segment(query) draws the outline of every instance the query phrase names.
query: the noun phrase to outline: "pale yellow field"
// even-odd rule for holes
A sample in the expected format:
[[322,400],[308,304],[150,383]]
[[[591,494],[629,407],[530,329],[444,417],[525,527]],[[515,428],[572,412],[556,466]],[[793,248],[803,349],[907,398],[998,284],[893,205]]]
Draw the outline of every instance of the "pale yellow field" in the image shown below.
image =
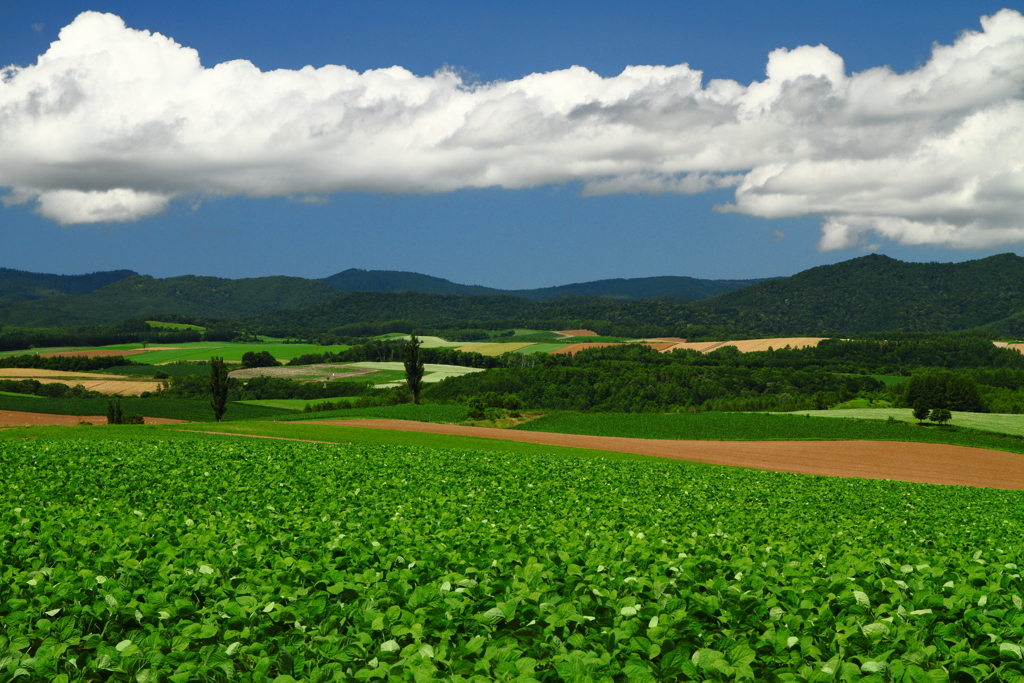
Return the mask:
[[471,344],[458,347],[456,351],[479,353],[486,356],[497,356],[507,352],[514,352],[535,344],[534,342],[517,342],[513,343],[505,343]]
[[814,347],[827,338],[813,337],[796,337],[792,338],[783,338],[740,340],[717,342],[689,342],[676,344],[661,351],[666,352],[678,349],[692,349],[703,353],[707,353],[726,346],[735,346],[742,353],[758,351],[766,351],[770,347],[777,350],[786,347],[797,348]]
[[154,381],[140,381],[123,375],[99,375],[91,373],[37,369],[3,368],[0,372],[0,378],[15,380],[33,379],[43,384],[60,383],[70,386],[82,385],[85,389],[105,394],[138,395],[146,391],[154,392],[160,389],[162,383]]
[[139,395],[146,391],[155,392],[160,389],[162,383],[151,381],[128,381],[115,379],[109,380],[99,380],[95,379],[87,380],[65,380],[50,378],[33,378],[43,384],[61,383],[71,386],[82,385],[85,389],[109,395],[118,394],[125,396],[130,395]]

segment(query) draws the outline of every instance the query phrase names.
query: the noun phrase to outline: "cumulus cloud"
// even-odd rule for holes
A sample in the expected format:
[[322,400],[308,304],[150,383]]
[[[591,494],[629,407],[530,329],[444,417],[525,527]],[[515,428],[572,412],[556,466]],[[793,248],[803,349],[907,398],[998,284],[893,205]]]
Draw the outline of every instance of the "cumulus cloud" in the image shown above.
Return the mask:
[[400,67],[359,72],[340,66],[263,72],[242,59],[204,69],[197,52],[159,34],[129,28],[115,15],[86,12],[77,17],[33,66],[0,69],[0,186],[11,190],[1,198],[6,205],[35,201],[39,213],[63,224],[133,220],[162,211],[174,197],[231,196],[282,196],[315,204],[332,193],[350,191],[431,193],[482,187],[523,188],[552,183],[581,182],[586,196],[620,193],[697,193],[734,187],[734,201],[717,209],[767,218],[822,216],[821,250],[866,246],[873,235],[902,243],[977,248],[1024,242],[1024,16],[1006,9],[981,20],[982,31],[966,31],[951,45],[936,45],[926,65],[902,74],[882,66],[848,75],[841,57],[820,44],[770,52],[764,79],[745,85],[730,80],[705,80],[691,66],[632,66],[607,79],[579,66],[511,81],[468,84],[451,70],[420,77]]

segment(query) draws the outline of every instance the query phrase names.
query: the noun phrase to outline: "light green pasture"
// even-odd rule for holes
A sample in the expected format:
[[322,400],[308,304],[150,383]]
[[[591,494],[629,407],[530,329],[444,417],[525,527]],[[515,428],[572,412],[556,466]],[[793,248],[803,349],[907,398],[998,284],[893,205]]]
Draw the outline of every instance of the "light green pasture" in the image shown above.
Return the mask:
[[[177,349],[164,351],[153,351],[131,357],[133,361],[151,364],[184,361],[207,361],[214,357],[219,357],[229,362],[240,362],[244,353],[265,351],[279,361],[285,361],[301,355],[328,352],[340,352],[350,347],[345,345],[325,346],[309,344],[241,343],[219,342],[193,342],[195,343],[173,344]],[[104,348],[141,348],[140,344]]]
[[566,344],[558,343],[538,343],[518,350],[519,353],[529,354],[538,353],[549,353],[553,351],[565,348]]
[[[979,413],[953,411],[951,425],[1010,435],[1024,436],[1024,415]],[[850,409],[801,411],[786,414],[807,415],[815,417],[844,418],[886,420],[890,417],[907,422],[916,422],[911,409],[901,408],[879,408],[877,409]]]
[[336,398],[304,400],[306,399],[285,399],[263,400],[250,400],[238,401],[238,403],[291,410],[303,410],[307,404],[314,405],[326,402],[337,403],[345,401],[350,402],[354,402],[359,397],[334,397]]
[[[434,336],[418,336],[421,348],[434,348],[447,347],[452,348],[466,345],[473,342],[456,342],[448,341],[440,337]],[[394,334],[386,337],[388,341],[400,340],[407,341],[412,337],[409,335]]]
[[200,326],[188,324],[156,321],[145,321],[150,327],[180,330],[188,330],[205,331],[205,328]]
[[[482,371],[484,369],[442,364],[429,364],[424,364],[424,373],[423,383],[439,382],[448,377],[455,377]],[[404,372],[404,362],[357,362],[346,364],[353,367],[370,368],[382,370],[395,370]],[[381,387],[401,386],[405,384],[405,379],[375,385]]]

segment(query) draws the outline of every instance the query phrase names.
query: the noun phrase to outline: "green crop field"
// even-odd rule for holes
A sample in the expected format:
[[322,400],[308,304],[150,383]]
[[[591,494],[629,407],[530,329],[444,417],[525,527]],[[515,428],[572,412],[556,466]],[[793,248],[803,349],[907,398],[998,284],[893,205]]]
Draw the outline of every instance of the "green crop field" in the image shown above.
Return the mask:
[[[350,348],[344,345],[330,346],[321,346],[310,344],[250,343],[205,342],[174,344],[179,349],[164,351],[153,351],[133,356],[132,360],[142,363],[157,364],[177,361],[206,360],[216,356],[230,362],[240,362],[244,353],[265,351],[279,361],[285,361],[300,355],[329,352],[337,352]],[[141,345],[130,345],[138,349]]]
[[[425,363],[424,368],[425,373],[423,379],[425,383],[439,382],[448,377],[455,377],[478,372],[483,372],[483,369],[452,365]],[[367,368],[401,373],[400,377],[397,377],[389,382],[379,384],[378,386],[400,386],[405,384],[405,370],[403,362],[383,362],[368,361],[364,362],[347,363],[348,367]]]
[[201,332],[205,331],[206,328],[199,326],[190,324],[165,322],[159,321],[145,321],[150,327],[180,330],[195,330]]
[[[0,410],[21,411],[65,415],[107,415],[108,398],[71,398],[63,399],[13,394],[0,394]],[[214,416],[208,400],[201,400],[161,398],[141,398],[128,396],[119,399],[124,413],[134,413],[149,417],[157,417],[201,422],[214,421]],[[230,402],[223,419],[228,421],[271,418],[288,413],[280,409]]]
[[23,394],[19,393],[11,392],[0,391],[0,396],[6,396],[20,398],[43,399],[44,397],[28,394]]
[[541,342],[518,350],[519,353],[531,354],[534,353],[549,353],[564,348],[567,344],[557,343],[545,343]]
[[307,399],[280,399],[250,400],[238,401],[238,403],[282,409],[283,410],[303,410],[306,405],[314,405],[325,402],[337,403],[343,401],[352,402],[358,399],[358,397],[335,397],[337,398],[305,400]]
[[[1024,415],[985,413],[976,413],[953,411],[950,424],[985,431],[1018,436],[1024,436]],[[795,415],[810,415],[814,417],[858,419],[869,420],[887,420],[891,417],[909,423],[917,423],[911,409],[885,408],[874,408],[870,409],[857,409],[800,411]]]
[[[411,420],[424,422],[455,423],[465,420],[468,410],[467,406],[428,404],[419,405],[407,404],[400,405],[345,409],[317,413],[312,416],[306,415],[291,415],[278,417],[277,420],[344,419],[374,418],[385,419]],[[335,398],[328,401],[335,402]]]
[[[162,372],[171,377],[180,376],[203,375],[209,375],[210,369],[208,364],[188,363],[156,366],[145,364],[126,366],[116,366],[95,372],[101,375],[106,374],[152,377],[157,372]],[[131,361],[136,357],[129,357]]]
[[[975,430],[899,423],[892,424],[882,421],[840,420],[789,413],[779,414],[723,412],[658,414],[644,413],[566,413],[551,414],[514,427],[519,430],[603,436],[661,439],[724,440],[882,440],[952,444],[1024,453],[1024,439],[1013,436],[1000,436]],[[831,411],[845,414],[856,411]]]
[[0,352],[0,358],[5,357],[26,355],[27,354],[41,354],[58,352],[72,350],[77,347],[47,347],[45,348],[37,348],[8,351],[4,351]]
[[1,439],[0,460],[7,484],[0,489],[0,621],[0,681],[117,681],[458,681],[1013,681],[1023,677],[1020,557],[1024,550],[1024,492],[805,476],[656,460],[615,460],[578,453],[440,449],[397,445],[324,445],[177,434],[161,439],[102,437],[160,433],[146,428],[69,428],[90,438]]

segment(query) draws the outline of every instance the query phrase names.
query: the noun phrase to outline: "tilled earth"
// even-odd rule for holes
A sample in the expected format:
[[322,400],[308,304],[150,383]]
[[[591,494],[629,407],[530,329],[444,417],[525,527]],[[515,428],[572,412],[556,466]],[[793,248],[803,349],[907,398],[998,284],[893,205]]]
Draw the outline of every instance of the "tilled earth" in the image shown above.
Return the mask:
[[831,476],[899,480],[912,482],[1024,490],[1024,455],[1000,451],[942,444],[877,441],[686,441],[559,434],[382,419],[324,420],[315,423],[478,437],[629,453],[767,470]]

